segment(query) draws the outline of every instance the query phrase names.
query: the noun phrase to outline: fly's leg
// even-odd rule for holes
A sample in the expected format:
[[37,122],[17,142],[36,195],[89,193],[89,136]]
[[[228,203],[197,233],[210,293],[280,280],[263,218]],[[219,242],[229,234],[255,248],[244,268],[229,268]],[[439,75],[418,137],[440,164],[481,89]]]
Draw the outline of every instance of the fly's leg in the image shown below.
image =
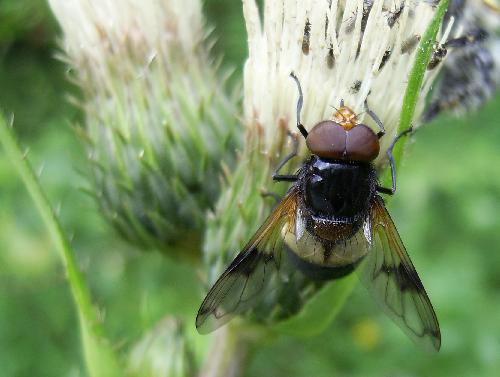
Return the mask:
[[293,158],[298,155],[298,140],[296,136],[290,133],[289,134],[292,139],[293,147],[292,152],[283,159],[278,165],[274,171],[271,178],[275,181],[279,181],[294,182],[298,180],[298,176],[296,174],[292,175],[283,175],[279,174],[279,171]]
[[261,190],[261,196],[264,198],[271,198],[274,200],[275,204],[279,203],[282,198],[279,194],[278,194],[274,192]]
[[413,127],[409,127],[409,128],[402,132],[394,138],[386,153],[388,157],[390,165],[392,185],[391,188],[387,188],[379,186],[376,188],[378,192],[390,195],[393,195],[396,191],[396,172],[395,163],[393,155],[393,149],[397,142],[404,136],[408,135],[414,131]]
[[379,117],[369,108],[368,103],[366,98],[364,102],[364,107],[367,114],[370,116],[380,129],[381,130],[377,133],[377,137],[380,139],[381,137],[385,135],[385,129],[383,124]]
[[297,110],[296,117],[297,127],[304,138],[307,138],[308,134],[307,130],[305,128],[301,123],[300,116],[303,104],[303,94],[301,86],[299,81],[297,77],[294,72],[291,72],[290,75],[293,78],[297,85],[299,93],[299,98],[297,104]]

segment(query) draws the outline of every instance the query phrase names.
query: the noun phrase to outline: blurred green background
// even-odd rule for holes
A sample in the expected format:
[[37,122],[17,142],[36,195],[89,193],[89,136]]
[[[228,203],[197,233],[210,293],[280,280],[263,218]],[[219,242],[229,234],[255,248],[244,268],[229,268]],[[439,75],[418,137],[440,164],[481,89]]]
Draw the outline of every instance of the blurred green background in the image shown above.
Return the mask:
[[[399,176],[398,193],[390,205],[390,210],[431,298],[441,323],[443,344],[440,354],[430,355],[417,348],[380,312],[361,288],[352,295],[336,320],[325,333],[313,339],[275,338],[256,349],[246,376],[496,376],[500,368],[500,131],[500,96],[479,111],[462,119],[441,117],[420,132],[409,149]],[[44,2],[31,0],[0,0],[0,109],[15,116],[15,129],[34,166],[40,170],[42,185],[58,209],[82,268],[86,274],[95,300],[103,310],[106,329],[118,347],[126,348],[168,312],[184,315],[190,328],[202,294],[195,274],[188,266],[176,264],[155,253],[144,254],[122,243],[108,225],[100,219],[93,201],[84,192],[85,153],[72,127],[81,120],[81,114],[67,102],[67,95],[76,91],[66,82],[64,65],[56,60],[58,29]],[[40,219],[16,173],[0,150],[0,376],[86,376],[80,349],[77,319],[62,267]],[[246,40],[240,2],[232,0],[209,0],[205,6],[209,22],[216,27],[216,53],[223,55],[227,66],[236,68],[235,78],[239,76],[246,53]]]

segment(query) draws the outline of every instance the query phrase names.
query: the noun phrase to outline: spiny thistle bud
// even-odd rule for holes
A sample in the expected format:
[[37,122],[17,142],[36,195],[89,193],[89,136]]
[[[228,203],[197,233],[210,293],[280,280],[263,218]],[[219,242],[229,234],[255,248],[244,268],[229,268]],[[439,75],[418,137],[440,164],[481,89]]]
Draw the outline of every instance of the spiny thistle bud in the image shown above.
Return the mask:
[[[274,203],[272,198],[263,198],[262,194],[271,191],[282,195],[286,189],[284,184],[271,185],[270,173],[291,148],[287,132],[296,132],[297,86],[289,75],[293,71],[301,82],[304,100],[301,122],[308,130],[321,120],[330,119],[342,100],[358,115],[359,121],[378,131],[378,127],[365,110],[364,102],[384,122],[386,135],[381,141],[381,150],[375,164],[380,171],[386,164],[386,150],[397,133],[408,78],[417,54],[419,42],[435,14],[435,3],[427,1],[311,1],[286,0],[281,2],[264,1],[264,19],[260,18],[256,0],[244,0],[243,4],[249,43],[249,55],[244,72],[244,119],[247,132],[246,144],[236,169],[226,175],[226,187],[208,224],[205,246],[209,283],[213,283],[222,270],[258,228]],[[291,317],[300,310],[321,285],[303,281],[294,281],[295,289],[290,289],[290,282],[281,282],[277,278],[261,305],[252,313],[261,322],[273,322]],[[416,108],[415,119],[423,113],[426,96],[441,67],[439,64],[435,69],[427,70]],[[444,43],[450,35],[451,26],[441,30],[438,42]],[[289,168],[292,172],[300,165],[301,158],[295,158]],[[302,158],[306,153],[302,143]]]
[[[222,87],[225,80],[217,75],[214,62],[209,56],[199,0],[142,2],[133,0],[117,1],[79,1],[51,0],[50,4],[64,32],[63,43],[68,63],[74,68],[76,82],[83,92],[83,99],[79,101],[84,111],[86,122],[85,138],[88,143],[95,197],[104,215],[126,239],[147,248],[153,247],[172,253],[171,245],[185,238],[195,243],[204,222],[205,211],[216,199],[219,189],[220,164],[235,152],[235,140],[232,126],[236,124],[234,103],[226,97]],[[200,249],[192,246],[184,248],[181,252]]]
[[190,377],[195,375],[195,366],[194,355],[191,349],[189,349],[183,327],[179,321],[173,318],[166,318],[142,338],[132,349],[128,362],[127,376],[134,377]]

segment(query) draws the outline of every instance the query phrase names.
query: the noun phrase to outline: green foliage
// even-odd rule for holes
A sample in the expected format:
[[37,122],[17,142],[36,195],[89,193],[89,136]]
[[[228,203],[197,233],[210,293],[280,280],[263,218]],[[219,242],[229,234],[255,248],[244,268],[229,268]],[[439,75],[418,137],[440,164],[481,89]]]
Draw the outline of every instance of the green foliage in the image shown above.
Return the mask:
[[[273,329],[285,334],[303,337],[314,336],[319,334],[326,330],[333,320],[337,315],[355,286],[357,280],[355,275],[351,275],[337,282],[333,282],[326,285],[315,295],[311,298],[300,312],[295,316],[276,324]],[[328,302],[328,306],[324,305]]]
[[[500,96],[479,112],[461,120],[442,117],[414,136],[416,141],[398,174],[400,188],[389,208],[433,301],[443,329],[443,350],[432,357],[415,348],[377,309],[360,288],[349,298],[334,322],[316,337],[300,338],[282,335],[256,349],[247,376],[319,376],[456,375],[493,376],[499,371],[500,304],[498,299],[500,254],[495,252],[500,244],[500,207],[500,177],[494,170],[499,164],[500,129],[498,125]],[[84,182],[74,169],[85,165],[85,153],[63,118],[75,120],[76,112],[65,103],[60,93],[69,89],[64,83],[63,66],[53,62],[51,54],[13,47],[0,66],[0,82],[12,82],[0,92],[0,107],[16,113],[16,133],[31,150],[29,156],[35,167],[45,165],[40,180],[50,199],[58,207],[65,234],[75,234],[71,247],[97,302],[106,309],[101,315],[105,332],[116,341],[118,352],[129,351],[168,312],[186,319],[185,330],[194,339],[194,315],[202,296],[195,272],[189,267],[166,259],[157,254],[142,255],[121,243],[95,213],[92,202],[85,194],[76,190]],[[2,188],[0,222],[0,324],[0,361],[3,376],[33,375],[42,376],[85,375],[71,300],[57,254],[52,252],[52,243],[24,191],[10,159],[0,154],[0,184]],[[221,36],[217,47],[240,66],[244,49],[242,30]],[[338,304],[324,291],[317,298],[313,312],[323,328],[332,312]],[[222,24],[241,16],[239,4],[230,6],[227,12],[216,11],[208,1],[213,23]],[[283,325],[282,332],[296,334],[308,324],[297,324],[302,315]],[[199,349],[206,351],[210,346],[207,338],[196,337]],[[22,67],[25,81],[16,86],[14,78]],[[21,64],[12,64],[14,55]],[[47,82],[46,71],[53,72]],[[224,6],[221,0],[213,3]]]
[[38,45],[46,43],[53,35],[55,29],[55,25],[52,21],[46,2],[39,0],[0,0],[0,46],[5,43],[13,42],[23,40]]

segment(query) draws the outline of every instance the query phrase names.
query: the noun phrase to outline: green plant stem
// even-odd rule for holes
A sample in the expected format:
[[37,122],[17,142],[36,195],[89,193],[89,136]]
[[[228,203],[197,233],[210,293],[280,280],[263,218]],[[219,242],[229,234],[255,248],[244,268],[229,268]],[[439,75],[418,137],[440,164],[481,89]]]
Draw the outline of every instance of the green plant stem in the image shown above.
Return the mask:
[[[449,0],[441,0],[437,6],[434,16],[426,30],[419,44],[417,53],[409,77],[408,84],[405,91],[400,119],[397,133],[399,134],[411,126],[419,96],[421,95],[421,88],[430,58],[433,51],[433,47],[443,19],[449,4]],[[406,142],[408,138],[402,138],[395,146],[393,153],[397,167],[399,167]]]
[[88,369],[92,376],[119,376],[118,362],[112,350],[103,336],[104,332],[98,318],[96,309],[92,305],[90,293],[81,272],[77,266],[74,255],[60,223],[47,197],[43,191],[29,161],[20,148],[13,133],[12,124],[8,125],[4,117],[0,113],[0,141],[8,158],[21,178],[36,206],[59,253],[77,309],[82,332],[82,337]]

